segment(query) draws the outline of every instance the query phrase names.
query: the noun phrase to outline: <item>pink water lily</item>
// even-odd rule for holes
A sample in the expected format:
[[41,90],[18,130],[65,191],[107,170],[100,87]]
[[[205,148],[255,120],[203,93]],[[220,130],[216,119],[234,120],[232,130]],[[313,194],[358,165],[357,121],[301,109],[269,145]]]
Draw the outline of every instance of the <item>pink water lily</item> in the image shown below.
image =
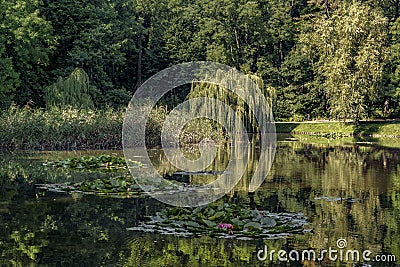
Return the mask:
[[229,231],[228,232],[229,234],[233,234],[233,226],[232,224],[224,223],[219,223],[218,226],[218,228],[224,229]]

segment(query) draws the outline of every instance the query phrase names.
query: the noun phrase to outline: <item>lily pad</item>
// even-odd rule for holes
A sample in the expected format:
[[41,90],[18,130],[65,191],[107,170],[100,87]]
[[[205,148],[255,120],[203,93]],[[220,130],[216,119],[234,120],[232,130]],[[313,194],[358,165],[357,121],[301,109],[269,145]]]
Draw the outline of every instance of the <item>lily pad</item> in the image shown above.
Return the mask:
[[190,227],[199,228],[200,226],[201,225],[196,222],[190,221],[186,221],[185,224],[186,225]]
[[213,228],[217,226],[217,224],[216,223],[206,219],[203,219],[203,221],[208,227]]
[[216,212],[213,216],[209,217],[209,221],[210,219],[211,221],[220,219],[221,217],[225,215],[226,214],[222,211],[217,211],[219,212]]
[[264,227],[275,227],[277,223],[273,218],[268,217],[264,217],[262,218],[261,218],[260,222],[263,226]]
[[260,223],[254,222],[249,222],[245,224],[243,228],[245,229],[252,230],[260,230],[262,229],[262,225]]
[[[99,171],[104,172],[127,171],[128,169],[126,162],[124,157],[120,157],[115,155],[107,155],[103,154],[98,156],[88,156],[76,157],[62,160],[58,161],[49,161],[42,164],[45,166],[65,168],[82,171]],[[140,162],[129,160],[129,166],[143,166]]]

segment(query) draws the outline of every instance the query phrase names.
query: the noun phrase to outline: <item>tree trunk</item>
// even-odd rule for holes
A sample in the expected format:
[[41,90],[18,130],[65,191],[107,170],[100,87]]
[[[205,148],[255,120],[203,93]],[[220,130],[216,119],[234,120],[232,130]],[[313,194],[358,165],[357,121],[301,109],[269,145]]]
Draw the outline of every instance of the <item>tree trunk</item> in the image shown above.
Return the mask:
[[329,11],[329,0],[325,0],[325,13],[327,18],[331,17],[330,16]]
[[139,33],[139,49],[138,58],[137,75],[137,83],[136,88],[140,87],[141,83],[142,83],[141,79],[142,73],[142,40],[142,35],[143,34]]

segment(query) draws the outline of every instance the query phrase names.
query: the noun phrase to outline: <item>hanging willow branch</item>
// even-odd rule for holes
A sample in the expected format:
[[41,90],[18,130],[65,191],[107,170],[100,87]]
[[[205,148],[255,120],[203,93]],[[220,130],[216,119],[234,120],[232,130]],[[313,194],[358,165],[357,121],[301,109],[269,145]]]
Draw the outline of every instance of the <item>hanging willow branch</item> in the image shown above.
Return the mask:
[[[226,74],[222,71],[215,74],[216,83],[211,83],[193,82],[192,85],[191,90],[188,96],[189,99],[199,97],[213,98],[218,100],[229,106],[238,114],[240,119],[245,122],[247,130],[251,132],[258,132],[258,124],[253,113],[249,110],[249,106],[257,107],[260,104],[258,99],[249,93],[249,101],[252,103],[247,103],[235,93],[220,86],[221,82],[226,80]],[[275,96],[275,89],[271,86],[266,86],[261,77],[255,74],[246,75],[251,79],[245,79],[238,77],[232,77],[230,83],[234,83],[232,87],[244,90],[251,87],[248,83],[254,82],[265,96],[270,107],[272,107],[273,100]],[[219,117],[235,126],[239,122],[234,122],[232,118],[227,114],[206,103],[201,107],[197,107],[201,115],[204,111],[199,109],[206,109],[212,113],[216,112],[217,117]],[[248,92],[244,92],[245,95]]]
[[71,74],[68,78],[64,79],[61,77],[58,78],[57,82],[50,86],[46,88],[46,94],[45,98],[47,107],[51,107],[54,106],[59,107],[72,106],[76,107],[85,108],[93,107],[93,103],[90,97],[89,92],[89,78],[87,74],[84,70],[80,68],[76,68]]

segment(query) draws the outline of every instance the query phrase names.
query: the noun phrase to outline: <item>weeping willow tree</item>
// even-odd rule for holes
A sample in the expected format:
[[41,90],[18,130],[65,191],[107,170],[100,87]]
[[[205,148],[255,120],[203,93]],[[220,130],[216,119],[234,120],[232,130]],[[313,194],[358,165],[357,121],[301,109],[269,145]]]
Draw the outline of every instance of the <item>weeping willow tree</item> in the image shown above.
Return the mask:
[[[275,89],[271,86],[266,86],[260,76],[253,74],[248,74],[246,79],[239,75],[231,74],[234,76],[227,77],[226,73],[222,71],[216,73],[215,78],[215,83],[193,82],[192,85],[191,90],[188,96],[189,99],[201,97],[213,99],[217,99],[228,106],[238,115],[235,119],[229,115],[232,115],[217,108],[213,107],[211,103],[205,103],[200,107],[196,107],[199,109],[199,113],[205,113],[200,109],[205,109],[211,112],[217,113],[217,117],[233,125],[238,125],[238,121],[232,121],[241,119],[244,123],[246,129],[250,132],[258,132],[258,122],[256,121],[254,112],[260,112],[260,109],[258,108],[261,104],[260,98],[255,94],[247,90],[253,86],[253,83],[261,90],[266,99],[271,111],[272,103],[275,96]],[[240,91],[248,97],[247,100],[242,99],[238,94],[221,86],[221,84],[227,84],[232,88],[236,88],[236,93]],[[253,110],[249,107],[255,107],[257,110]],[[266,114],[271,116],[273,114]]]
[[65,79],[59,77],[57,81],[52,85],[46,88],[46,93],[45,98],[47,107],[60,107],[71,106],[84,108],[93,107],[93,103],[90,97],[89,92],[89,78],[87,74],[84,70],[80,68],[76,68],[71,74],[70,76]]
[[314,19],[309,32],[301,36],[300,40],[305,46],[304,50],[313,62],[318,79],[323,80],[323,85],[329,104],[329,111],[332,117],[338,119],[352,119],[357,123],[359,119],[364,118],[367,114],[369,106],[376,100],[380,93],[382,77],[387,56],[387,20],[379,9],[372,9],[369,5],[355,1],[351,3],[341,3],[338,9],[333,12],[330,17],[322,16]]

